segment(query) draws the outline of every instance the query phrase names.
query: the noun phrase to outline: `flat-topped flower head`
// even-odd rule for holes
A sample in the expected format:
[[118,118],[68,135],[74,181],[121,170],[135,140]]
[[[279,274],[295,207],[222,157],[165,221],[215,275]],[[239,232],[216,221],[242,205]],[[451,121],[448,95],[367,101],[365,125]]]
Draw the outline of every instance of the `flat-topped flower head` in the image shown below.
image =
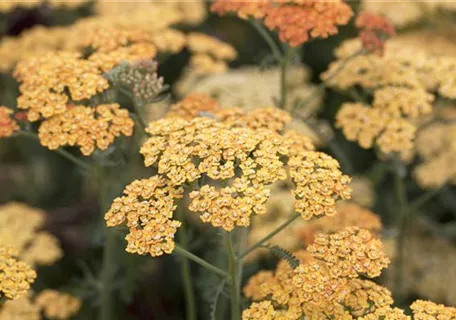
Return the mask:
[[14,72],[14,76],[21,84],[19,89],[21,94],[18,98],[18,107],[27,111],[29,121],[36,121],[42,118],[47,118],[64,113],[67,109],[67,105],[70,99],[76,101],[87,99],[105,90],[109,87],[108,81],[101,74],[101,70],[92,62],[81,58],[81,54],[74,52],[69,52],[60,51],[56,52],[50,52],[44,55],[38,56],[22,61],[18,63]]
[[348,185],[351,179],[342,173],[339,168],[339,163],[331,157],[323,153],[319,152],[310,151],[308,152],[300,152],[290,158],[288,165],[290,169],[290,175],[296,187],[292,192],[296,199],[295,210],[300,213],[305,220],[320,216],[333,216],[336,212],[335,204],[337,199],[349,199],[351,190]]
[[62,320],[69,319],[79,311],[83,302],[79,298],[75,297],[70,294],[49,289],[45,289],[38,294],[35,299],[35,304],[43,311],[47,318],[51,319]]
[[330,267],[330,272],[333,276],[352,277],[356,277],[361,273],[371,278],[379,276],[382,270],[387,267],[390,262],[383,251],[383,245],[381,241],[373,237],[369,231],[353,227],[349,227],[332,235],[319,234],[315,239],[314,243],[307,249],[315,259],[324,261]]
[[159,256],[165,253],[171,253],[174,248],[174,236],[181,223],[172,219],[174,211],[176,208],[176,200],[181,198],[183,194],[183,189],[179,187],[174,186],[170,180],[164,177],[159,176],[155,176],[151,178],[135,181],[126,187],[124,191],[124,196],[115,199],[110,209],[105,216],[106,223],[110,227],[116,226],[124,224],[129,228],[129,232],[126,237],[128,245],[126,251],[142,255],[149,254],[153,256]]
[[437,304],[430,301],[416,300],[410,307],[413,312],[415,320],[429,320],[433,319],[440,320],[448,320],[456,318],[456,308],[451,307],[447,307],[441,304]]
[[39,265],[51,265],[61,258],[63,254],[58,241],[53,235],[46,231],[41,230],[45,222],[45,213],[38,209],[30,207],[24,204],[11,202],[4,205],[0,206],[0,238],[4,244],[14,247],[18,252],[19,259],[32,266]]
[[134,122],[130,117],[127,109],[123,109],[117,104],[97,105],[95,108],[83,106],[71,106],[65,113],[53,116],[53,117],[42,122],[39,128],[38,133],[39,138],[42,145],[54,150],[64,146],[76,146],[80,148],[82,154],[87,156],[93,153],[96,148],[106,150],[114,141],[118,137],[122,135],[129,136],[133,135]]

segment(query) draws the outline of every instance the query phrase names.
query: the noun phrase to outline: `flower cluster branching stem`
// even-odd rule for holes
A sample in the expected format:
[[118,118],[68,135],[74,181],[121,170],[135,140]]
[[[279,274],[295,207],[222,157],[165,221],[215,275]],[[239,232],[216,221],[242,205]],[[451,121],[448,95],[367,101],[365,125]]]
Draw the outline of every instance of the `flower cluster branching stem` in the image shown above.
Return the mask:
[[[83,161],[79,159],[67,151],[63,149],[60,148],[53,151],[70,161],[76,165],[80,168],[87,172],[91,172],[92,170],[92,166]],[[35,140],[35,141],[39,141],[38,137],[35,133],[27,131],[22,131],[22,130],[13,134],[12,137],[24,137]]]
[[[186,304],[186,319],[191,320],[197,320],[197,314],[196,303],[193,284],[189,259],[186,257],[182,257],[180,268],[181,268],[181,275],[183,282],[185,294]],[[188,247],[188,243],[185,217],[184,213],[182,209],[177,209],[177,217],[181,222],[181,226],[179,231],[177,235],[180,246],[186,250]]]
[[187,258],[198,264],[204,268],[223,278],[229,278],[229,274],[226,272],[211,264],[197,256],[188,251],[180,246],[176,244],[174,252],[175,252],[183,257]]
[[272,238],[283,230],[298,218],[301,215],[298,213],[296,213],[292,216],[286,221],[262,239],[240,254],[238,258],[242,259],[248,255],[250,253],[256,249],[261,247],[261,246]]

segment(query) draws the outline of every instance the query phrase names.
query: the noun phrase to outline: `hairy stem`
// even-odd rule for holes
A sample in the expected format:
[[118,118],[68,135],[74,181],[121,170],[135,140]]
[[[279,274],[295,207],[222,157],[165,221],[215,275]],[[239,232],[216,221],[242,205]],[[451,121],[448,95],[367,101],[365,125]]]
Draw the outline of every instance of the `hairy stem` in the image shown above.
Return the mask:
[[[92,169],[91,165],[90,165],[83,161],[79,159],[67,151],[63,149],[55,149],[57,150],[52,150],[61,156],[72,162],[79,167],[84,170],[90,172]],[[12,137],[17,136],[24,137],[38,141],[40,141],[38,137],[35,133],[26,131],[17,131]]]
[[240,254],[238,258],[242,259],[248,255],[250,253],[261,246],[272,238],[283,230],[298,218],[300,215],[299,213],[295,213],[294,215],[290,217],[287,221],[282,224],[277,228],[265,237],[249,248]]
[[233,249],[232,236],[231,232],[225,235],[225,246],[227,251],[228,257],[228,268],[230,276],[230,280],[231,306],[231,316],[232,320],[238,320],[241,318],[240,313],[240,297],[239,284],[238,277],[237,264],[235,253]]
[[176,244],[174,251],[175,252],[180,255],[189,259],[198,264],[206,269],[223,278],[227,278],[229,277],[228,273],[211,264],[188,251],[180,246]]
[[[182,257],[181,266],[181,275],[183,282],[185,294],[186,304],[186,320],[196,320],[197,318],[196,303],[192,278],[189,259],[186,257]],[[184,212],[181,208],[177,209],[177,215],[180,222],[181,220],[181,226],[177,235],[178,237],[178,241],[181,247],[186,250],[188,247],[188,242],[186,230],[186,224]]]

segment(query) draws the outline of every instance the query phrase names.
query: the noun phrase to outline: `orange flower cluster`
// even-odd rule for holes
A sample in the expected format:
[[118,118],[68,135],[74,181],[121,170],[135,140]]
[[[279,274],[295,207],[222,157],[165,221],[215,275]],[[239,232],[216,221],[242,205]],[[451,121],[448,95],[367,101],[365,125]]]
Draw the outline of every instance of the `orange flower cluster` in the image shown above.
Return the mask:
[[91,155],[97,146],[100,150],[106,150],[114,141],[115,138],[121,135],[132,136],[134,125],[134,121],[129,117],[128,110],[120,108],[119,104],[107,104],[105,105],[99,105],[94,108],[82,106],[74,106],[69,108],[65,113],[57,115],[49,119],[42,122],[38,134],[41,144],[53,150],[66,145],[79,147],[83,155]]
[[0,138],[2,137],[6,137],[10,136],[16,131],[20,128],[19,127],[17,123],[14,119],[11,118],[12,110],[4,106],[0,106]]
[[46,289],[41,292],[36,296],[35,301],[35,305],[44,312],[45,316],[49,319],[53,319],[64,320],[70,318],[78,312],[80,308],[82,303],[80,299],[73,296],[72,295],[54,290]]
[[[70,52],[59,52],[51,52],[42,56],[38,56],[19,62],[14,72],[15,78],[21,83],[20,88],[21,95],[17,98],[18,107],[27,111],[27,116],[29,121],[37,121],[42,117],[47,118],[64,113],[67,109],[67,104],[70,99],[77,101],[87,99],[100,92],[106,90],[109,86],[108,82],[101,74],[101,72],[93,62],[81,58],[81,54]],[[69,96],[65,91],[69,90]]]
[[18,252],[17,250],[2,244],[0,247],[0,291],[1,297],[5,297],[9,299],[16,299],[25,294],[30,288],[30,284],[33,283],[36,277],[36,273],[30,266],[23,262],[18,260]]
[[396,33],[394,26],[384,17],[379,15],[373,14],[366,12],[361,12],[358,16],[355,23],[357,28],[361,30],[359,36],[363,46],[363,48],[370,52],[374,52],[382,55],[384,50],[385,41],[390,37],[394,36]]
[[339,0],[326,1],[300,0],[287,0],[251,2],[234,0],[232,1],[218,0],[213,4],[211,10],[220,14],[224,14],[228,12],[235,12],[242,18],[251,18],[262,19],[265,26],[271,30],[278,30],[280,40],[294,47],[298,46],[306,42],[311,38],[326,38],[331,35],[337,34],[338,30],[337,27],[348,23],[353,13],[349,5]]
[[[348,228],[340,232],[330,235],[322,235],[317,238],[313,246],[307,251],[300,251],[295,254],[301,263],[295,270],[285,261],[280,262],[275,271],[261,271],[252,277],[244,288],[244,293],[247,297],[257,301],[262,300],[271,300],[274,304],[275,310],[270,310],[267,304],[262,304],[271,316],[271,319],[299,319],[304,316],[314,319],[334,318],[339,319],[354,319],[353,316],[362,315],[392,304],[391,294],[385,289],[367,280],[358,279],[359,275],[364,274],[369,277],[376,276],[389,262],[382,251],[382,246],[379,241],[373,239],[368,231],[355,228]],[[259,307],[257,303],[250,308],[244,311],[243,319],[256,319],[254,310]],[[324,244],[324,239],[334,239]]]

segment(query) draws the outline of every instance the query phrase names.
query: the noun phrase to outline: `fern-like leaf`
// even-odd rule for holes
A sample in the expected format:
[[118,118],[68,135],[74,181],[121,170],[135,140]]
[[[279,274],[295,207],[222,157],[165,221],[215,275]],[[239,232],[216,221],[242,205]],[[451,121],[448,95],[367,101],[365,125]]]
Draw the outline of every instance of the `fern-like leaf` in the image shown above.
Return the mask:
[[223,291],[224,287],[226,283],[226,280],[222,280],[218,286],[216,291],[212,302],[210,306],[210,320],[218,320],[216,319],[217,313],[217,306],[219,299],[219,298]]
[[260,246],[267,249],[273,254],[282,259],[285,259],[288,263],[293,269],[299,266],[300,262],[298,258],[295,256],[289,251],[277,245],[263,245],[265,246]]

